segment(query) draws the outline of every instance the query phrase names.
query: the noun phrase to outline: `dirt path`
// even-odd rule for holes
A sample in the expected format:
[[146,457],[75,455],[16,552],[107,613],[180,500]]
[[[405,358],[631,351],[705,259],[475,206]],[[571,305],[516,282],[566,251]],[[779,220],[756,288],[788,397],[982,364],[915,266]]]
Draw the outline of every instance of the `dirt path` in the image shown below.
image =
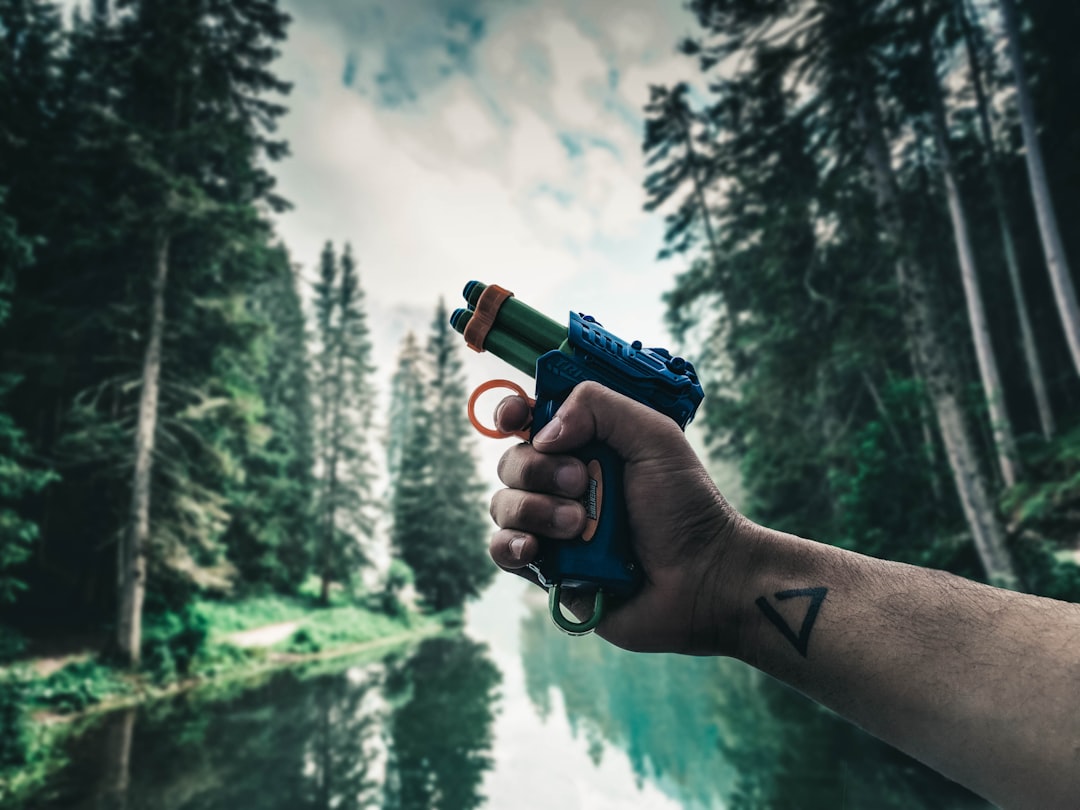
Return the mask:
[[301,621],[291,621],[268,625],[245,631],[237,632],[226,636],[224,640],[240,648],[268,647],[289,638],[300,625]]

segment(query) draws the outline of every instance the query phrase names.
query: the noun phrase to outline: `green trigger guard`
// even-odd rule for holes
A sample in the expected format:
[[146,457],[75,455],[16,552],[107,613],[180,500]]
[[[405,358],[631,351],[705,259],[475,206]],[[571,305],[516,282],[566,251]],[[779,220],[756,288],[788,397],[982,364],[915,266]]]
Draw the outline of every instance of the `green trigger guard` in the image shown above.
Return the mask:
[[561,630],[571,636],[581,636],[589,634],[597,627],[601,620],[604,612],[604,597],[602,589],[597,589],[594,604],[593,614],[583,622],[576,622],[569,619],[562,613],[560,598],[562,587],[560,582],[551,586],[548,591],[549,610],[553,623]]

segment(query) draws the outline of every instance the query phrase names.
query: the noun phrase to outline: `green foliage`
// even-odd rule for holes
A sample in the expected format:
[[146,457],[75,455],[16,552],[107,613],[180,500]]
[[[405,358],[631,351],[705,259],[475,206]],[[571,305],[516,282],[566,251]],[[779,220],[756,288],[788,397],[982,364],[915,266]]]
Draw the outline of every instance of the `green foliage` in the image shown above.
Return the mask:
[[1028,590],[1055,598],[1080,602],[1080,551],[1076,539],[1080,532],[1080,426],[1076,426],[1049,443],[1032,446],[1025,456],[1027,479],[1006,492],[1002,500],[1004,509],[1018,538],[1014,546]]
[[[0,410],[0,603],[15,601],[17,593],[26,586],[13,571],[28,559],[31,547],[39,532],[38,525],[21,514],[19,502],[40,491],[57,476],[49,470],[37,469],[26,463],[31,451],[22,433],[6,410]],[[32,262],[31,242],[18,234],[14,221],[5,211],[5,190],[0,187],[0,335],[10,313],[10,298],[14,292],[16,274]],[[4,407],[7,399],[20,380],[18,375],[5,372],[0,374],[0,408]]]
[[14,675],[8,673],[0,676],[0,728],[4,729],[4,733],[0,735],[0,776],[12,769],[19,768],[27,764],[32,737],[30,731],[26,708],[26,688]]
[[174,680],[177,676],[188,674],[196,657],[204,650],[208,638],[210,625],[206,616],[193,605],[187,605],[178,612],[166,611],[148,614],[144,618],[142,638],[142,665],[158,683]]
[[0,666],[12,661],[19,657],[26,650],[26,641],[22,634],[13,628],[0,625]]
[[414,354],[407,343],[399,361],[398,378],[404,381],[398,395],[408,399],[409,419],[396,439],[400,448],[400,466],[391,497],[393,550],[414,572],[417,592],[436,612],[463,605],[468,597],[476,595],[495,573],[480,541],[487,529],[479,504],[482,488],[478,479],[472,432],[465,413],[466,392],[457,336],[449,325],[444,305],[438,304],[425,358],[425,367],[418,373]]
[[[700,35],[681,43],[681,50],[698,61],[709,89],[654,88],[646,113],[647,190],[652,208],[662,202],[670,213],[661,257],[684,253],[688,267],[666,297],[669,321],[679,334],[701,337],[707,395],[705,415],[712,451],[740,462],[749,514],[764,523],[866,552],[980,576],[934,410],[942,380],[961,394],[966,428],[982,439],[984,460],[972,459],[989,471],[992,443],[985,406],[966,394],[977,382],[930,115],[934,108],[924,31],[930,24],[942,63],[962,58],[955,4],[928,0],[922,17],[911,4],[811,2],[801,9],[804,25],[769,27],[798,7],[789,2],[694,0],[688,6],[701,25]],[[1010,410],[1021,431],[1039,426],[1018,349],[1012,296],[997,249],[1001,240],[969,99],[951,95],[954,157],[978,255],[983,292]],[[1028,464],[1028,479],[1004,500],[1021,557],[1024,531],[1065,538],[1076,485],[1075,468],[1047,460]],[[1074,406],[1077,386],[1054,334],[1037,329],[1037,349],[1056,384],[1050,394],[1060,415]],[[999,145],[1009,201],[1031,214],[1020,152],[1012,132]],[[912,299],[897,273],[898,252],[928,283],[919,303],[938,314],[912,331]],[[890,177],[875,173],[868,142],[876,129],[866,110],[878,110]],[[1039,266],[1042,258],[1030,226],[1017,236],[1023,266]],[[1048,288],[1024,279],[1032,313],[1054,306]],[[911,340],[934,332],[934,369]],[[1059,133],[1075,127],[1076,111],[1063,116],[1059,102],[1052,106]],[[1059,172],[1076,172],[1076,152],[1057,154]],[[883,214],[881,199],[894,192],[901,210]],[[1047,576],[1064,589],[1069,576],[1055,567]],[[1080,205],[1080,195],[1065,191],[1066,205]],[[1051,12],[1037,5],[1044,22]]]
[[32,705],[44,707],[60,713],[78,712],[100,702],[107,697],[126,694],[131,691],[131,686],[114,668],[96,659],[90,658],[70,663],[43,679],[30,680],[25,687],[26,700]]
[[328,602],[331,581],[338,578],[350,583],[357,569],[368,561],[362,546],[373,534],[373,460],[369,444],[374,404],[372,350],[362,288],[349,244],[338,260],[330,243],[326,243],[321,260],[321,281],[316,286],[316,318],[319,344],[315,385],[317,423],[316,437],[320,471],[317,505],[317,569],[322,579],[322,601]]
[[230,521],[223,540],[243,590],[250,591],[268,587],[285,594],[293,593],[312,565],[314,538],[312,504],[314,496],[312,414],[307,372],[306,331],[300,301],[288,256],[279,248],[252,251],[251,260],[265,265],[257,275],[265,279],[257,285],[247,310],[253,338],[228,358],[226,377],[232,397],[247,404],[239,414],[228,447],[236,470],[243,472],[225,480]]
[[321,651],[322,647],[316,639],[309,628],[305,627],[301,627],[296,630],[288,640],[286,649],[292,653],[304,655],[314,654]]
[[1076,529],[1076,520],[1069,521],[1068,514],[1080,506],[1080,425],[1049,443],[1032,448],[1025,459],[1028,478],[1009,491],[1003,499],[1003,507],[1011,520],[1021,528],[1037,527],[1042,531],[1065,540],[1070,529]]
[[377,607],[388,616],[396,617],[407,616],[407,608],[401,599],[402,591],[415,583],[415,574],[404,560],[395,558],[390,565],[382,591],[378,595]]

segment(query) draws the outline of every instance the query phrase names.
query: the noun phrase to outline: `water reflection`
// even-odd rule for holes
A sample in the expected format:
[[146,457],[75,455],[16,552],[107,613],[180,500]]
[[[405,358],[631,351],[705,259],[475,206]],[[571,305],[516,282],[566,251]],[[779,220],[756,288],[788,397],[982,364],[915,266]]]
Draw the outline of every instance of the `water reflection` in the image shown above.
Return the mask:
[[480,791],[485,772],[491,768],[492,722],[501,675],[488,657],[485,645],[463,638],[442,638],[425,642],[410,660],[403,665],[391,667],[387,680],[386,696],[399,706],[394,710],[391,725],[393,775],[385,806],[394,810],[471,810],[482,806],[484,801]]
[[560,697],[570,727],[588,741],[590,753],[598,763],[608,746],[626,752],[638,780],[650,780],[685,807],[742,810],[832,810],[839,807],[890,810],[985,808],[989,806],[958,786],[862,732],[771,679],[735,661],[674,656],[644,656],[625,653],[592,637],[570,640],[552,629],[544,607],[537,606],[521,621],[522,659],[529,698],[541,716],[549,717]]
[[253,689],[249,682],[210,694],[205,691],[143,708],[112,712],[79,735],[70,752],[72,763],[49,793],[30,806],[79,810],[239,810],[256,807],[271,810],[359,810],[369,808],[476,808],[483,804],[480,788],[485,770],[491,766],[491,726],[496,706],[499,675],[483,645],[459,636],[426,640],[408,653],[338,672],[281,671]]

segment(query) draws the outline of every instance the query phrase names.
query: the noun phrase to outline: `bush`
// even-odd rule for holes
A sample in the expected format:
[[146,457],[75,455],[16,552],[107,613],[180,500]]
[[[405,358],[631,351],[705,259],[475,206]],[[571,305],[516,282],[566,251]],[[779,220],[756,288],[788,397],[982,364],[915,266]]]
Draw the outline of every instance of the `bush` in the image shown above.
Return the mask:
[[301,627],[296,630],[289,639],[287,646],[287,650],[292,653],[299,654],[313,654],[321,651],[322,646],[309,629],[305,627]]
[[64,713],[80,711],[110,695],[124,694],[130,691],[129,685],[117,675],[116,671],[96,660],[90,659],[71,663],[44,679],[29,682],[25,686],[25,695],[29,702]]
[[394,559],[389,568],[383,590],[377,594],[377,598],[372,607],[391,617],[401,617],[407,615],[407,609],[401,598],[402,592],[415,582],[415,574],[409,565],[400,559]]
[[157,682],[161,683],[190,672],[192,663],[197,655],[205,649],[209,630],[209,622],[203,614],[189,604],[179,612],[167,611],[150,615],[144,620],[141,652],[143,661],[143,667]]
[[25,688],[14,676],[8,675],[0,679],[0,728],[5,730],[0,736],[0,773],[6,770],[21,767],[28,762],[30,745],[31,741],[25,704]]

